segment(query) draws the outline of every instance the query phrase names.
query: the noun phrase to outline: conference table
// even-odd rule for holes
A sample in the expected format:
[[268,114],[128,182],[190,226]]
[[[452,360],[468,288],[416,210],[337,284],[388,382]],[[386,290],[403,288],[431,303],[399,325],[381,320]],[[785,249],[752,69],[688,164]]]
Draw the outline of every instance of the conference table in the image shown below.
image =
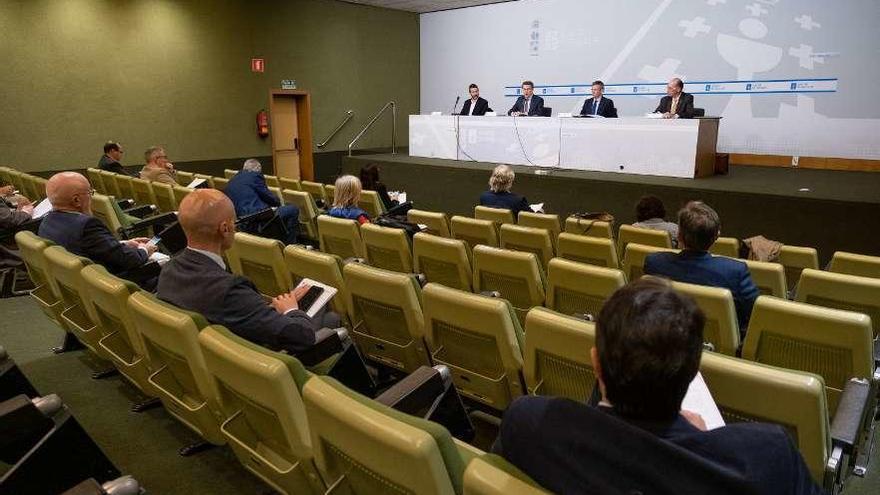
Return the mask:
[[691,119],[656,119],[644,117],[629,117],[612,119],[592,118],[430,115],[409,115],[409,155],[414,156],[466,161],[491,162],[527,166],[691,178],[713,175],[720,117],[706,117]]

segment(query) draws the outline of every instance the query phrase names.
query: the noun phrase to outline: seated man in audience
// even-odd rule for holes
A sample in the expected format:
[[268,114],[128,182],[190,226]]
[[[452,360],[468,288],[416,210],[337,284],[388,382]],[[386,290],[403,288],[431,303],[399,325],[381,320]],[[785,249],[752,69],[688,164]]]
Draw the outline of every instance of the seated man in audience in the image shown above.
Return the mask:
[[[823,493],[812,480],[804,461],[782,426],[758,423],[735,423],[708,431],[699,414],[681,410],[681,403],[699,368],[702,354],[704,315],[691,299],[676,292],[661,280],[640,279],[618,290],[603,306],[597,322],[595,347],[591,349],[591,359],[601,397],[598,407],[601,411],[690,452],[753,486],[757,493],[776,494]],[[587,493],[602,473],[590,468],[589,452],[595,452],[594,437],[585,432],[585,423],[594,417],[589,405],[562,398],[527,396],[515,400],[505,413],[494,449],[544,487],[555,493]],[[632,463],[651,463],[653,459],[639,458],[639,452],[632,452]],[[681,493],[689,493],[688,487],[682,485]],[[616,449],[608,445],[609,455]],[[615,455],[621,456],[622,446]]]
[[[137,270],[144,265],[156,250],[156,246],[149,244],[147,238],[138,238],[122,241],[116,239],[102,221],[91,215],[91,197],[94,192],[85,176],[74,172],[61,172],[52,176],[46,186],[47,196],[53,208],[43,219],[39,228],[38,235],[54,242],[76,255],[85,257],[105,267],[110,273],[125,278],[137,278]],[[146,290],[154,290],[156,281],[155,276],[142,280],[135,280]]]
[[186,196],[179,206],[179,220],[187,238],[188,246],[164,266],[160,275],[157,294],[159,298],[179,307],[202,314],[212,323],[224,325],[239,336],[264,347],[296,353],[307,349],[315,344],[315,332],[323,327],[338,328],[340,320],[337,314],[328,311],[321,319],[312,319],[298,307],[298,300],[309,290],[306,286],[274,298],[268,304],[249,279],[228,273],[222,256],[233,244],[235,229],[235,214],[232,203],[222,192],[212,189],[198,189]]
[[120,161],[124,152],[120,144],[109,140],[103,147],[104,153],[99,160],[98,164],[98,168],[118,174],[127,175],[132,175],[123,166]]
[[711,255],[708,251],[720,234],[720,222],[718,214],[709,206],[699,201],[692,201],[679,211],[678,220],[679,231],[678,238],[678,246],[683,250],[679,253],[663,252],[650,254],[645,260],[644,269],[645,274],[665,277],[682,282],[730,289],[733,297],[739,326],[742,332],[747,328],[754,303],[760,294],[759,290],[752,280],[747,265],[740,261],[725,257]]
[[647,195],[641,198],[636,206],[636,216],[637,222],[632,225],[635,227],[666,231],[670,237],[672,248],[678,248],[678,235],[679,229],[677,224],[665,220],[666,211],[662,201],[655,196]]
[[233,203],[236,215],[240,218],[272,207],[277,208],[276,213],[284,224],[287,235],[287,239],[279,239],[289,244],[296,244],[299,230],[299,209],[293,205],[281,205],[280,199],[268,189],[261,168],[261,163],[255,159],[248,159],[244,163],[241,171],[231,178],[224,191]]
[[152,146],[146,150],[144,154],[145,160],[145,165],[140,174],[141,179],[166,183],[173,186],[177,183],[174,176],[175,172],[173,164],[168,160],[166,152],[164,148],[157,146]]
[[489,207],[507,209],[511,210],[516,220],[520,211],[532,212],[532,211],[526,198],[510,191],[512,187],[515,177],[515,173],[511,167],[507,165],[498,165],[493,171],[489,181],[489,190],[481,193],[479,200],[479,205]]
[[24,197],[19,197],[14,205],[10,200],[14,194],[14,186],[10,185],[0,186],[0,237],[4,237],[16,231],[23,225],[32,220],[34,205]]

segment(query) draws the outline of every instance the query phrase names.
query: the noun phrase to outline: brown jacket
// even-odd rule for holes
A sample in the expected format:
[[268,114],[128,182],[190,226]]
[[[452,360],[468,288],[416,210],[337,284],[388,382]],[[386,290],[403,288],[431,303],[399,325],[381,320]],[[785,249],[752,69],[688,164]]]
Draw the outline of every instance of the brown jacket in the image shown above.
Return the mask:
[[140,172],[140,178],[147,180],[171,184],[172,185],[176,184],[176,181],[172,173],[161,167],[153,167],[145,166]]

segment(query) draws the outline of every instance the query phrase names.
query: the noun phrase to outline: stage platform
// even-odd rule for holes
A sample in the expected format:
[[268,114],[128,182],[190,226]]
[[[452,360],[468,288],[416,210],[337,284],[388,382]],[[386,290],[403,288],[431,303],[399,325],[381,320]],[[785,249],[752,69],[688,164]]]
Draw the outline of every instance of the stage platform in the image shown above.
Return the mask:
[[[722,220],[722,235],[743,238],[760,235],[788,244],[817,247],[822,265],[828,261],[836,249],[880,256],[880,173],[733,166],[728,175],[696,179],[683,179],[612,173],[554,170],[545,175],[536,174],[536,170],[549,170],[525,166],[513,166],[517,175],[513,190],[526,196],[530,203],[544,203],[545,212],[559,214],[562,218],[574,212],[607,211],[615,215],[618,224],[634,222],[634,207],[641,195],[652,194],[661,198],[667,207],[667,219],[674,221],[677,209],[688,200],[701,199],[717,210]],[[470,216],[481,192],[487,189],[488,177],[496,164],[416,157],[400,154],[376,154],[343,158],[343,171],[357,175],[360,168],[370,162],[380,165],[382,180],[390,190],[405,190],[417,208]]]

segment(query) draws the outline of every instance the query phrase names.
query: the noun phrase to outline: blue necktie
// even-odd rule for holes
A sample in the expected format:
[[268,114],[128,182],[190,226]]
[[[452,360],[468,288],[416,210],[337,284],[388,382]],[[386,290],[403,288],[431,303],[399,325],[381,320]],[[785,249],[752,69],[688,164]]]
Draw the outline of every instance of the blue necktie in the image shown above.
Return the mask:
[[594,100],[593,109],[592,114],[596,116],[597,112],[599,102],[598,100]]

